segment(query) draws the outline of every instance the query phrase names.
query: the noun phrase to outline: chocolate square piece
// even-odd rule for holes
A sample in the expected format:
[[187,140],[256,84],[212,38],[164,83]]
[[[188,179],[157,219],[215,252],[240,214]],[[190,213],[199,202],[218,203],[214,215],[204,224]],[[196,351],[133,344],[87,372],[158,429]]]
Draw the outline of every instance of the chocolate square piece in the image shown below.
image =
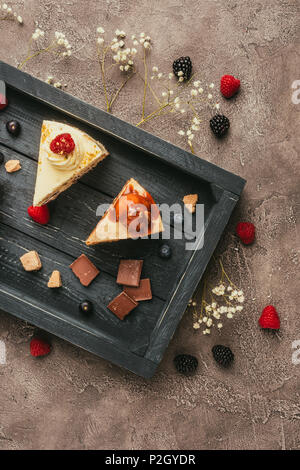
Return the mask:
[[123,285],[135,287],[139,287],[141,273],[143,264],[143,260],[121,260],[120,262],[117,279],[117,283]]
[[140,285],[137,287],[132,287],[124,286],[124,292],[136,301],[152,300],[152,295],[150,279],[148,278],[146,279],[141,279],[140,281]]
[[138,303],[130,297],[123,291],[116,297],[111,301],[107,307],[110,311],[116,315],[120,320],[123,320],[127,314],[128,315],[138,304]]
[[70,267],[75,275],[77,276],[82,285],[87,286],[96,278],[100,271],[98,270],[94,264],[90,261],[86,255],[82,254],[70,265]]

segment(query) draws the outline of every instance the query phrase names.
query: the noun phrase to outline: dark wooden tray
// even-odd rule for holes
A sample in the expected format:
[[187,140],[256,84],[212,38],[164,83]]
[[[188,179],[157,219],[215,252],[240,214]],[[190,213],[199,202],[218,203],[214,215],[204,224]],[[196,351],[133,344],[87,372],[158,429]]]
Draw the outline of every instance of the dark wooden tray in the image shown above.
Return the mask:
[[[0,79],[6,82],[9,106],[0,113],[0,149],[6,160],[16,158],[21,161],[22,171],[8,175],[2,166],[0,174],[0,239],[0,306],[3,310],[145,377],[153,375],[215,248],[244,187],[245,181],[239,177],[201,159],[152,135],[4,63],[0,61]],[[83,242],[98,220],[96,209],[100,203],[111,202],[129,177],[134,177],[150,192],[157,203],[169,203],[180,202],[185,194],[199,193],[199,202],[205,203],[205,234],[203,250],[187,251],[183,248],[186,240],[169,240],[174,255],[167,261],[160,259],[158,253],[162,240],[142,240],[103,244],[88,248]],[[37,225],[27,215],[27,207],[32,204],[42,119],[63,121],[80,128],[104,144],[110,152],[109,156],[93,170],[51,203],[51,223],[46,226]],[[151,277],[153,289],[153,301],[142,302],[122,323],[105,307],[120,290],[115,280],[120,258],[144,258],[143,277]],[[70,263],[84,252],[102,272],[87,289],[81,285],[69,268]],[[18,258],[27,250],[36,249],[42,257],[43,269],[35,273],[24,272]],[[53,269],[61,270],[64,288],[53,291],[47,287],[47,280]],[[87,297],[95,304],[95,312],[90,318],[83,318],[78,309],[79,302]],[[21,123],[22,131],[17,139],[6,133],[5,122],[15,118]]]

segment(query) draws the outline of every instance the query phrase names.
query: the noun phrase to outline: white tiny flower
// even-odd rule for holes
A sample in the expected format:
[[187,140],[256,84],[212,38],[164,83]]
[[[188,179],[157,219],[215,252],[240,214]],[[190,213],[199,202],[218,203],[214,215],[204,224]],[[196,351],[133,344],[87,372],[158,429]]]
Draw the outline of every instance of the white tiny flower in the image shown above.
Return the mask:
[[200,87],[200,81],[198,80],[193,83],[193,84],[195,87],[196,88]]
[[236,311],[242,311],[243,310],[243,306],[240,306],[240,305],[236,307]]
[[178,81],[181,82],[185,81],[184,80],[184,77],[180,76]]
[[219,319],[220,319],[220,315],[217,311],[213,313],[214,318]]
[[170,74],[169,72],[168,77],[170,81],[173,77],[173,74],[171,73]]
[[131,54],[134,55],[136,55],[137,51],[137,49],[136,48],[132,48],[131,50]]
[[227,313],[227,318],[229,319],[233,318],[233,314],[231,313]]
[[224,326],[223,325],[222,323],[218,323],[217,325],[218,329],[220,329]]
[[98,27],[97,29],[97,33],[102,34],[106,33],[105,32],[105,31],[102,27]]
[[206,329],[205,332],[206,330],[206,334],[210,334],[211,330],[210,332],[210,329]]
[[178,131],[178,133],[180,136],[184,136],[185,134],[186,133],[182,130]]
[[193,328],[195,329],[199,329],[200,327],[199,322],[198,324],[197,322],[193,324]]
[[200,127],[195,125],[194,123],[191,127],[191,129],[195,131],[199,131]]
[[176,103],[175,106],[175,108],[179,110],[180,108],[180,103]]
[[154,73],[157,72],[158,72],[158,67],[154,66],[153,65],[152,70]]
[[121,71],[124,71],[124,66],[122,65],[119,67]]
[[240,303],[243,303],[244,301],[244,296],[239,296],[241,297],[238,297],[237,301]]
[[243,295],[243,291],[241,290],[240,289],[237,293],[238,296],[242,296]]
[[193,96],[197,96],[198,93],[196,89],[192,89],[190,93],[192,97]]
[[118,40],[115,36],[112,40],[112,43],[116,44],[117,42],[118,44]]
[[139,43],[142,44],[146,41],[145,40],[144,38],[140,38]]
[[4,3],[2,6],[3,10],[7,10],[8,7],[7,4]]
[[212,326],[213,322],[211,318],[209,318],[207,322],[207,326],[210,327]]
[[229,292],[232,291],[232,287],[229,285],[227,288],[228,293]]
[[179,71],[177,74],[178,77],[180,77],[184,75],[183,72],[184,71]]
[[200,120],[196,117],[193,118],[193,123],[197,125],[201,124],[200,123]]
[[203,317],[203,323],[206,323],[208,319],[207,317]]
[[127,71],[128,71],[130,67],[129,67],[128,63],[126,66],[125,64],[124,70]]
[[72,54],[71,50],[68,50],[67,52],[67,56],[71,56]]
[[161,93],[162,97],[167,97],[167,93],[165,92],[163,92]]
[[61,38],[57,40],[57,44],[59,45],[63,45],[64,44],[64,40]]
[[133,65],[133,61],[131,60],[129,60],[128,63],[128,65],[132,66]]
[[145,37],[145,33],[143,32],[141,32],[140,35],[141,38],[144,38]]
[[23,24],[23,18],[21,16],[17,16],[17,21],[21,24]]
[[8,7],[7,10],[8,13],[11,13],[12,11],[11,7]]
[[100,46],[101,45],[104,43],[104,39],[99,37],[97,40],[97,42]]
[[202,89],[204,88],[199,88],[198,93],[201,94],[202,94],[204,90]]
[[180,111],[182,114],[185,113],[185,109],[181,109]]
[[215,107],[218,111],[220,109],[220,105],[221,104],[217,103],[216,102]]
[[150,47],[151,47],[149,42],[147,41],[145,41],[144,44],[144,48],[146,49],[150,49]]
[[213,89],[215,85],[213,84],[215,83],[211,83],[209,86],[209,88]]
[[[190,129],[189,129],[186,134],[188,135],[186,136],[190,136],[192,133]],[[210,307],[208,306],[207,305],[206,310],[209,309],[210,311]]]
[[134,40],[133,43],[133,45],[138,46],[139,44],[140,43],[136,40]]
[[32,35],[32,39],[35,40],[37,40],[39,36],[38,33],[33,33]]
[[209,93],[207,97],[209,100],[212,99],[213,96],[210,94]]
[[174,91],[173,90],[169,90],[169,95],[171,95],[171,97],[174,93]]
[[115,30],[115,35],[118,36],[120,35],[120,30],[118,29]]
[[158,73],[157,78],[159,79],[163,77],[163,73]]

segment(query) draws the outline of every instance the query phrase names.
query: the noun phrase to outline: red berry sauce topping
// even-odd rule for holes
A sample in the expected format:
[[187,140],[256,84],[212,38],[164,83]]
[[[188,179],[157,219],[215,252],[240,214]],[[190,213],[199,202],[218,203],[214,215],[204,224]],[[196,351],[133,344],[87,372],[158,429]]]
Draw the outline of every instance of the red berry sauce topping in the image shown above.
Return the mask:
[[74,149],[75,147],[75,143],[70,134],[68,133],[64,133],[55,137],[50,144],[50,148],[53,153],[64,155],[71,153]]

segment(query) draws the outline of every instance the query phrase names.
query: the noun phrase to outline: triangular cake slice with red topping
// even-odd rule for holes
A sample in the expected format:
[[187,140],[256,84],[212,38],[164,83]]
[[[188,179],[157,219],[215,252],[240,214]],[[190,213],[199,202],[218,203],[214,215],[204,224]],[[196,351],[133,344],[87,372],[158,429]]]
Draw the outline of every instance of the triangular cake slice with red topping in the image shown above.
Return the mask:
[[104,146],[82,131],[66,124],[53,121],[43,121],[40,144],[35,190],[33,205],[40,206],[56,198],[60,193],[64,191],[95,166],[109,154]]
[[131,177],[126,183],[118,195],[114,200],[99,222],[86,241],[86,245],[94,245],[100,243],[118,241],[124,239],[134,239],[143,237],[162,232],[164,229],[158,206],[154,201],[151,195],[135,180]]

